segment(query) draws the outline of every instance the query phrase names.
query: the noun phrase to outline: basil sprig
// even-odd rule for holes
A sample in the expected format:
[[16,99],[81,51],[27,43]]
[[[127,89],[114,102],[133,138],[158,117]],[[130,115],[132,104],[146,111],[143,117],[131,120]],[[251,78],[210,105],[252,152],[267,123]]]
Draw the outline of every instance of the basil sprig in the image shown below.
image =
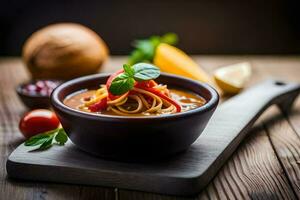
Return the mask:
[[63,128],[59,128],[43,133],[31,137],[25,142],[25,146],[32,146],[37,147],[31,150],[44,150],[49,148],[54,144],[63,145],[67,142],[68,138],[67,134],[66,133]]
[[155,66],[151,64],[145,63],[139,63],[132,66],[131,66],[124,64],[123,66],[124,72],[120,74],[116,77],[113,80],[110,86],[109,91],[114,95],[121,95],[127,92],[133,88],[134,86],[135,81],[145,81],[155,79],[160,75],[160,69]]
[[167,33],[162,36],[157,36],[155,35],[148,38],[134,41],[132,46],[135,48],[131,53],[128,59],[128,64],[131,65],[141,62],[152,62],[154,57],[157,46],[161,43],[166,43],[172,45],[176,45],[178,41],[178,36],[174,33]]

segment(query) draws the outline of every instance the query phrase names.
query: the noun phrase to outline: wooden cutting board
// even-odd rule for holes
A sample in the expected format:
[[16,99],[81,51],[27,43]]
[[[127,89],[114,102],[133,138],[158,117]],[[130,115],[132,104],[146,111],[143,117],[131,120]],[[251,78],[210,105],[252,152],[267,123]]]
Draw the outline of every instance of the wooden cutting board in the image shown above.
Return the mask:
[[275,103],[279,105],[282,110],[287,111],[299,93],[300,89],[299,84],[287,83],[271,80],[262,83],[250,89],[243,93],[232,98],[219,106],[202,134],[192,146],[187,151],[182,153],[158,162],[140,163],[129,163],[105,160],[88,154],[80,150],[70,142],[63,146],[55,146],[45,151],[28,152],[28,148],[21,144],[9,157],[7,163],[7,170],[9,177],[30,180],[46,181],[79,184],[108,186],[122,188],[167,194],[182,195],[190,195],[198,193],[204,188],[234,151],[245,136],[255,121],[266,108]]

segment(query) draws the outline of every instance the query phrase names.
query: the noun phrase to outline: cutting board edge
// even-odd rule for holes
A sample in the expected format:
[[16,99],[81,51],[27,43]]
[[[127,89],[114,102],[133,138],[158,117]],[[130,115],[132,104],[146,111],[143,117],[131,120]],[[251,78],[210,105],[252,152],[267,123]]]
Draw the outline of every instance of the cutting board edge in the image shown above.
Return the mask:
[[[61,166],[48,166],[41,164],[36,164],[28,162],[27,163],[18,161],[14,156],[15,151],[13,151],[7,160],[6,165],[7,174],[9,178],[13,178],[21,180],[50,182],[57,183],[75,184],[110,187],[148,192],[170,195],[191,196],[198,195],[207,184],[203,181],[202,176],[206,176],[202,174],[198,176],[188,177],[165,177],[162,181],[162,177],[156,176],[157,180],[152,175],[145,178],[145,174],[143,177],[129,177],[132,175],[125,172],[122,177],[111,179],[115,174],[111,173],[105,174],[108,172],[101,173],[96,176],[91,169],[90,174],[90,178],[87,178],[85,172],[85,177],[78,176],[78,175],[82,169],[78,168]],[[45,176],[45,166],[48,172]],[[61,174],[68,175],[68,177],[63,176]],[[71,168],[73,171],[69,171]],[[153,183],[150,186],[149,183]]]

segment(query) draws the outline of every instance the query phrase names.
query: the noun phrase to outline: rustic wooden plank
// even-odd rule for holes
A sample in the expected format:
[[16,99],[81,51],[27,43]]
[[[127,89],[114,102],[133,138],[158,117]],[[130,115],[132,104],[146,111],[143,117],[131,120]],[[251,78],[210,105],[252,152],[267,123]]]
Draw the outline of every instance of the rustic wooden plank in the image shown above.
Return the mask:
[[122,200],[126,199],[131,200],[155,200],[153,199],[158,200],[195,200],[195,197],[182,197],[174,196],[164,195],[149,193],[141,192],[126,190],[119,190],[119,199]]
[[300,99],[299,96],[296,102],[296,110],[295,110],[287,116],[287,119],[293,130],[296,135],[297,133],[298,139],[298,146],[296,146],[297,153],[298,157],[297,156],[296,160],[291,163],[290,163],[293,169],[292,171],[291,169],[291,173],[289,173],[290,171],[286,169],[288,178],[289,178],[292,186],[298,198],[300,199],[300,156],[299,158],[300,147],[299,143],[300,137]]
[[[300,87],[296,84],[277,85],[275,81],[267,81],[235,97],[220,105],[201,136],[189,150],[173,159],[167,160],[163,162],[140,165],[135,164],[113,163],[92,157],[78,151],[74,146],[66,145],[63,147],[52,148],[46,151],[36,153],[28,152],[24,146],[19,146],[9,158],[8,173],[13,177],[32,180],[52,181],[69,183],[96,184],[126,188],[163,193],[182,195],[193,194],[198,193],[207,183],[233,152],[244,137],[258,114],[270,104],[270,100],[287,93],[288,91],[299,92]],[[60,171],[63,175],[56,174],[56,171]],[[229,187],[224,189],[228,191],[232,189]],[[229,195],[228,198],[235,197]]]
[[109,200],[115,199],[114,193],[113,193],[111,189],[100,187],[95,187],[81,186],[61,184],[39,184],[38,186],[34,188],[34,199],[47,199],[60,200],[67,199],[78,200],[82,199],[86,200],[103,199],[111,199]]
[[[207,64],[214,64],[221,66],[228,64],[234,63],[240,61],[250,61],[253,67],[254,76],[251,80],[249,84],[250,85],[254,83],[263,79],[271,77],[275,77],[278,79],[293,81],[300,81],[299,76],[300,78],[300,72],[299,67],[300,61],[299,57],[289,56],[276,56],[278,57],[270,56],[245,56],[243,57],[236,57],[235,62],[231,59],[224,58],[226,59],[219,58],[215,59],[211,58],[206,59]],[[266,119],[270,115],[268,111],[261,119]],[[295,114],[293,119],[296,119],[296,115],[299,119],[299,113]],[[298,181],[296,180],[292,180],[292,185]],[[230,166],[232,162],[228,161],[228,166]],[[241,162],[244,163],[243,157]],[[215,192],[210,192],[211,195]],[[222,176],[223,175],[218,175],[217,177]],[[297,124],[299,124],[299,120],[298,122]],[[247,141],[244,142],[247,143]],[[287,181],[290,182],[290,180]],[[298,182],[299,184],[299,179]],[[299,187],[298,190],[299,192]]]
[[[300,74],[298,69],[300,60],[298,58],[292,57],[271,57],[266,56],[262,57],[249,57],[246,60],[250,61],[254,67],[253,70],[255,74],[255,77],[253,77],[250,84],[251,84],[256,81],[273,76],[274,77],[276,77],[280,78],[278,79],[299,81]],[[277,174],[278,172],[282,174],[281,168],[277,165],[276,170],[277,168]],[[225,63],[230,64],[231,60],[227,60],[229,61],[224,61],[220,62],[220,64]],[[229,161],[227,166],[223,167],[226,168],[232,164],[233,163]],[[241,164],[248,160],[244,160],[242,156]],[[256,147],[260,148],[261,143],[260,145],[254,145],[252,146]],[[259,138],[254,138],[256,141],[257,139],[259,144],[260,143]],[[221,174],[216,177],[219,177],[226,176]],[[268,114],[267,114],[262,118],[267,118]],[[215,192],[209,192],[209,194],[215,194]],[[210,190],[211,186],[210,187],[209,185],[208,190]],[[270,163],[272,167],[274,165]],[[257,165],[261,167],[261,164]],[[236,169],[234,168],[230,167],[232,168],[230,169]],[[247,144],[247,141],[244,142]],[[237,170],[240,168],[236,168]],[[247,58],[247,56],[244,57]],[[239,59],[241,59],[240,56]],[[265,151],[267,150],[262,150]]]
[[[270,116],[277,116],[273,118],[273,120],[265,123],[267,130],[273,146],[278,157],[283,167],[291,185],[297,197],[300,198],[300,159],[299,154],[300,150],[300,98],[298,97],[295,104],[294,108],[291,113],[282,115],[278,109],[274,108],[267,114]],[[294,57],[290,57],[286,63],[282,59],[278,58],[273,59],[269,58],[260,59],[257,65],[262,69],[263,73],[268,74],[286,79],[295,81],[300,82],[299,59]],[[264,66],[271,66],[269,67],[263,67]]]
[[[0,197],[4,199],[32,199],[34,194],[34,187],[36,187],[36,183],[26,183],[20,184],[14,181],[10,181],[6,179],[6,171],[5,166],[7,158],[9,154],[22,140],[22,136],[18,132],[17,128],[19,119],[19,114],[25,110],[21,104],[17,99],[14,92],[14,86],[11,82],[12,76],[16,74],[11,74],[9,70],[14,69],[21,69],[19,78],[21,79],[25,78],[23,69],[15,66],[19,65],[19,60],[10,60],[4,61],[0,60],[0,73],[1,77],[0,82],[0,143],[0,171],[1,169],[0,178]],[[11,101],[11,105],[7,104]]]
[[[222,169],[211,183],[199,196],[194,198],[201,199],[272,199],[276,198],[283,199],[294,199],[295,197],[281,166],[276,157],[276,155],[263,128],[260,126],[252,131],[251,135],[240,147],[237,151]],[[266,72],[262,69],[268,66],[268,74],[280,77],[287,77],[292,80],[298,80],[295,76],[291,78],[289,74],[293,74],[297,76],[297,71],[300,59],[292,57],[282,57],[273,61],[273,57],[265,57],[239,56],[235,57],[209,56],[194,57],[198,62],[208,70],[211,71],[217,67],[245,61],[252,63],[254,76],[250,81],[249,86],[267,77]],[[153,199],[151,198],[163,199],[167,196],[152,194],[145,195],[145,193],[120,190],[120,195],[121,199],[141,198]],[[274,61],[277,63],[276,67],[281,68],[284,66],[290,66],[287,73],[275,72],[271,74]],[[271,193],[273,196],[267,196]]]
[[[222,169],[215,179],[208,187],[206,191],[211,199],[225,197],[229,199],[296,199],[289,185],[284,173],[277,159],[264,129],[260,126],[256,126],[256,128],[252,130],[251,135],[240,147],[233,157],[229,160],[227,165]],[[203,195],[202,193],[198,199],[202,199]]]
[[258,125],[251,131],[249,138],[242,144],[236,152],[208,186],[198,197],[182,198],[169,196],[125,190],[120,190],[119,195],[121,200],[128,199],[296,199],[280,164],[270,143],[267,135],[262,126]]
[[297,100],[296,99],[295,108],[297,108],[292,111],[294,112],[289,113],[288,118],[288,120],[290,124],[293,128],[297,135],[300,137],[300,101],[299,96]]
[[[212,69],[216,67],[241,61],[246,61],[250,60],[258,67],[253,70],[260,69],[266,67],[272,71],[271,67],[275,65],[273,74],[281,75],[281,70],[278,70],[284,66],[285,69],[284,76],[288,74],[294,74],[293,79],[299,81],[299,71],[297,65],[299,66],[299,58],[295,57],[282,57],[278,59],[274,57],[251,57],[246,56],[242,58],[240,57],[226,57],[206,56],[196,57],[205,68]],[[9,183],[12,189],[18,188],[18,190],[15,195],[15,197],[30,197],[31,192],[29,190],[30,187],[35,187],[35,185],[30,185],[26,186],[26,183]],[[122,58],[117,61],[108,62],[103,69],[103,71],[113,71],[116,65],[120,65],[124,59]],[[205,191],[206,194],[203,198],[207,199],[209,195],[210,198],[221,196],[216,191],[216,187],[209,187],[208,191],[209,192]],[[154,198],[160,198],[160,196],[149,194],[141,193],[137,193],[129,191],[124,191],[132,194],[132,197],[137,196],[141,196],[149,199]],[[12,191],[14,190],[9,190],[5,187],[1,187],[0,196],[5,192]],[[1,182],[5,177],[6,171],[1,170]],[[7,65],[9,63],[5,62],[5,63],[1,62],[0,70],[3,65]],[[119,195],[121,200],[124,194],[122,190]],[[17,145],[9,145],[9,148],[13,148]],[[242,178],[247,178],[247,174],[243,174]],[[1,138],[1,149],[3,144],[2,137]],[[13,62],[18,62],[20,66],[20,62],[21,61],[17,60]],[[13,138],[12,143],[17,139]],[[2,124],[1,125],[1,130],[3,129]],[[1,165],[0,169],[4,169]],[[59,184],[56,188],[60,188]],[[3,135],[1,131],[0,135],[1,136]],[[1,157],[1,162],[4,163],[2,159]],[[0,77],[2,74],[0,71]],[[2,149],[1,150],[1,156],[2,154]],[[229,160],[229,165],[231,163]],[[240,168],[236,170],[241,170]],[[4,188],[6,190],[1,190]],[[225,191],[224,189],[221,190]],[[24,192],[20,191],[23,190]]]
[[102,187],[94,187],[70,185],[52,184],[29,182],[7,179],[5,166],[8,155],[24,140],[18,129],[18,124],[20,117],[26,110],[25,108],[19,100],[14,90],[17,85],[18,84],[28,79],[28,75],[21,63],[20,59],[10,58],[8,59],[0,59],[0,136],[0,199],[114,199],[114,189]]
[[[279,110],[280,109],[273,107],[270,113],[273,117],[270,121],[263,123],[266,127],[273,146],[280,161],[288,178],[293,189],[298,198],[300,198],[300,138],[294,128],[298,126],[290,127],[290,123],[295,123],[294,119],[298,118],[298,116],[294,118],[294,116],[289,116],[290,122],[286,119],[285,119]],[[299,105],[297,112],[299,113],[300,109]],[[296,125],[300,122],[298,121]]]

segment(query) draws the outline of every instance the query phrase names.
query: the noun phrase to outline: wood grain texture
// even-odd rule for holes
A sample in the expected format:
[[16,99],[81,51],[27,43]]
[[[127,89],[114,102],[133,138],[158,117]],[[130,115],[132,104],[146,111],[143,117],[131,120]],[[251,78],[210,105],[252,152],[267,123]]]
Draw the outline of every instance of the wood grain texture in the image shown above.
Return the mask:
[[[295,104],[294,108],[291,113],[281,113],[279,109],[273,108],[267,113],[269,118],[273,117],[271,121],[263,123],[267,131],[274,149],[281,164],[287,176],[297,198],[300,199],[300,132],[300,98],[298,97]],[[300,82],[300,66],[295,58],[289,60],[289,62],[285,64],[281,59],[275,59],[272,68],[268,67],[261,67],[266,64],[268,60],[261,60],[263,61],[257,64],[262,68],[264,75],[265,74],[275,74],[278,76],[282,76],[287,78],[285,79],[294,80]]]
[[114,193],[112,189],[100,187],[81,186],[71,185],[55,184],[51,184],[47,183],[49,184],[38,184],[34,191],[34,195],[33,199],[47,199],[62,200],[66,199],[77,200],[83,199],[85,200],[104,199],[108,199],[110,200],[115,199]]
[[[249,139],[244,142],[237,151],[227,163],[220,171],[216,177],[200,195],[190,199],[229,199],[226,195],[227,191],[237,198],[241,196],[246,199],[273,199],[269,195],[256,195],[255,191],[261,188],[271,188],[274,196],[281,197],[290,197],[288,199],[293,199],[296,195],[285,195],[289,192],[291,192],[290,181],[284,177],[285,174],[277,159],[275,153],[271,147],[268,137],[260,124],[258,129],[253,130]],[[249,82],[249,86],[256,82],[269,77],[277,77],[288,80],[300,81],[300,59],[296,57],[286,57],[258,56],[254,57],[250,56],[232,56],[228,57],[208,56],[194,58],[209,71],[211,71],[218,67],[239,62],[248,61],[252,64],[254,75]],[[166,196],[154,194],[138,192],[134,192],[125,190],[120,190],[120,195],[121,199],[141,198],[152,199],[165,199]],[[295,126],[300,127],[300,120],[295,120],[300,118],[300,112],[293,114]],[[248,160],[249,156],[254,156],[257,154],[264,154],[261,158],[254,161]],[[262,171],[268,175],[258,179],[261,173],[256,172],[262,167],[265,169]],[[272,176],[268,176],[270,168],[273,168]],[[299,182],[299,180],[292,180],[292,184]],[[265,177],[270,180],[263,181]],[[296,107],[300,110],[300,104]],[[282,188],[285,188],[284,191],[282,194]],[[265,157],[269,158],[265,162]],[[228,179],[231,181],[221,181]],[[265,114],[262,119],[266,118]],[[246,168],[241,166],[249,166]]]
[[26,110],[25,108],[19,100],[14,90],[17,85],[18,84],[28,79],[28,75],[22,66],[20,59],[1,59],[0,62],[0,199],[7,200],[14,199],[18,200],[27,199],[84,199],[114,199],[115,193],[113,188],[92,187],[84,186],[53,184],[47,184],[39,182],[29,182],[7,179],[7,177],[5,165],[7,158],[12,151],[24,140],[18,129],[18,122],[21,116]]
[[280,164],[273,149],[266,132],[260,123],[257,123],[254,129],[250,132],[249,137],[246,141],[242,143],[236,152],[204,191],[198,197],[182,198],[175,197],[139,192],[134,192],[126,190],[121,190],[119,196],[123,199],[187,199],[249,199],[296,199],[285,173]]
[[[45,184],[44,188],[35,183],[12,181],[6,179],[6,172],[4,164],[8,154],[19,144],[21,137],[15,124],[11,127],[3,126],[12,122],[8,119],[12,117],[3,116],[6,112],[0,98],[0,115],[1,119],[0,134],[0,151],[1,155],[0,166],[1,171],[0,178],[0,197],[10,197],[0,199],[33,199],[30,197],[35,197],[35,199],[44,199],[39,197],[39,194],[48,193],[47,199],[54,199],[59,196],[63,199],[68,194],[76,193],[76,189],[72,186],[67,185]],[[269,76],[276,76],[290,80],[294,80],[299,82],[300,72],[299,68],[300,64],[300,58],[295,56],[217,56],[198,56],[194,58],[205,68],[210,71],[217,67],[242,61],[250,61],[253,66],[254,75],[249,84],[250,85]],[[223,179],[222,176],[236,176],[232,168],[236,170],[240,175],[241,180],[237,179],[236,185],[242,185],[250,176],[255,181],[255,173],[251,173],[240,168],[241,165],[234,165],[233,159],[236,162],[245,163],[246,159],[244,156],[234,157],[227,164],[219,173],[214,180],[200,196],[194,198],[207,199],[217,199],[224,198],[224,194],[233,186],[229,186],[225,187],[220,184]],[[9,76],[16,73],[17,79],[11,82],[10,77],[5,81],[11,89],[18,83],[28,78],[21,66],[22,65],[19,59],[9,58],[0,60],[0,88],[3,83],[3,74],[7,75],[6,71],[10,71]],[[124,190],[120,190],[117,194],[118,199],[183,199],[178,197],[160,195]],[[106,73],[120,67],[123,62],[124,58],[115,58],[106,63],[103,69]],[[299,136],[299,129],[300,123],[299,113],[293,113],[289,118],[289,122],[293,125],[293,129]],[[24,110],[19,101],[15,99],[15,104],[18,105],[16,109],[14,118],[18,119],[20,115]],[[248,191],[267,184],[262,182],[254,181]],[[288,178],[291,185],[299,183],[299,179]],[[247,149],[248,143],[245,142],[240,146]],[[222,172],[228,167],[232,174]],[[255,162],[252,166],[260,166],[261,162]],[[8,88],[6,86],[5,89],[0,91],[7,93]],[[252,139],[259,141],[259,137],[255,136]],[[96,193],[105,193],[102,189],[99,192],[95,189]],[[70,192],[64,192],[66,188],[70,188]],[[268,147],[263,151],[269,152]],[[251,143],[254,149],[257,146]],[[240,154],[238,149],[237,154]],[[259,142],[257,144],[263,145]],[[276,174],[279,172],[275,170]],[[37,191],[43,191],[42,193]],[[89,186],[87,191],[89,191]]]
[[[283,171],[271,146],[267,135],[262,126],[256,126],[256,128],[252,130],[251,135],[240,147],[239,149],[228,162],[228,163],[221,171],[212,183],[206,190],[204,194],[209,196],[210,199],[219,198],[223,196],[227,199],[295,199],[293,192]],[[201,200],[203,198],[203,194],[200,197]],[[209,192],[214,190],[216,192]]]
[[[300,138],[296,131],[299,131],[293,126],[294,120],[292,115],[286,118],[282,115],[278,108],[273,108],[269,114],[272,115],[272,120],[263,123],[267,130],[273,146],[287,176],[296,195],[300,200]],[[292,123],[292,127],[291,125],[290,121]]]
[[[38,185],[34,183],[27,183],[21,184],[15,181],[11,181],[6,179],[6,174],[5,163],[10,152],[23,140],[22,136],[18,133],[18,123],[20,115],[25,110],[22,105],[18,100],[16,95],[14,92],[14,86],[21,80],[26,78],[25,72],[23,68],[19,67],[19,60],[10,60],[8,62],[1,60],[0,63],[0,73],[1,77],[0,82],[0,124],[1,122],[0,129],[0,171],[1,169],[0,178],[0,197],[4,199],[29,199],[33,197],[34,193],[34,188]],[[19,75],[12,73],[15,69],[19,69]],[[13,84],[12,80],[17,76],[18,76]]]
[[[34,180],[93,185],[103,185],[144,191],[178,195],[190,195],[199,193],[208,183],[234,151],[247,134],[253,123],[262,112],[274,102],[281,102],[295,94],[298,95],[300,91],[300,84],[287,83],[284,85],[278,85],[276,81],[269,80],[258,84],[250,89],[241,94],[231,98],[219,106],[210,120],[207,126],[195,143],[186,151],[180,154],[158,162],[146,163],[125,163],[103,160],[89,155],[76,149],[76,147],[70,143],[62,147],[53,147],[47,151],[37,152],[28,152],[27,148],[21,145],[9,156],[7,164],[7,171],[10,177],[28,180]],[[56,171],[60,171],[63,174],[57,174]],[[252,159],[256,159],[255,155]]]
[[[277,158],[276,152],[272,152],[270,148],[265,148],[266,146],[270,147],[265,130],[261,130],[262,134],[260,135],[254,129],[252,132],[253,136],[249,137],[249,141],[247,140],[242,144],[237,152],[227,164],[220,172],[199,198],[202,199],[206,199],[208,193],[213,199],[222,197],[222,186],[221,190],[216,190],[214,185],[221,185],[220,178],[218,177],[240,177],[242,180],[235,182],[239,185],[243,185],[243,182],[254,181],[251,185],[246,187],[249,191],[256,190],[261,187],[265,187],[270,183],[276,183],[275,187],[271,185],[267,187],[277,188],[273,195],[280,197],[284,197],[278,188],[284,188],[284,185],[289,183],[291,185],[299,183],[299,178],[298,180],[287,178],[280,178],[286,174],[281,166],[278,166],[278,162],[281,165],[280,161],[266,162],[263,160],[256,160],[256,163],[252,163],[252,167],[260,169],[263,165],[267,169],[271,167],[275,174],[269,182],[263,181],[266,184],[260,185],[260,181],[257,181],[257,173],[252,173],[251,167],[249,172],[240,167],[244,163],[251,162],[246,156],[242,156],[236,157],[237,154],[241,154],[241,148],[251,153],[246,155],[266,154],[269,158],[276,156]],[[236,62],[241,61],[250,61],[253,67],[254,76],[252,78],[249,84],[250,85],[265,78],[274,77],[285,80],[293,80],[299,82],[300,80],[299,59],[294,57],[276,57],[268,56],[258,57],[244,56],[244,58],[240,57],[236,57]],[[230,59],[221,59],[223,58],[215,60],[205,60],[209,66],[210,65],[216,62],[221,66],[225,64],[236,63]],[[268,110],[261,118],[259,123],[260,127],[266,128],[264,126],[260,125],[263,119],[266,121],[272,116]],[[291,116],[295,124],[299,124],[300,120],[296,121],[296,118],[299,118],[299,112],[295,112],[295,108]],[[237,171],[236,172],[225,176],[225,169]],[[296,104],[296,111],[300,109],[300,104]],[[257,199],[259,196],[251,196],[251,199]],[[259,199],[265,199],[267,195],[265,196],[260,196]],[[260,140],[263,136],[265,144]],[[290,186],[289,189],[290,192],[294,187]],[[290,195],[290,198],[295,198],[295,195]],[[236,183],[234,182],[229,182],[229,185]],[[269,172],[264,170],[264,173],[268,174]],[[247,191],[246,196],[250,193]],[[296,148],[300,149],[300,147]]]

